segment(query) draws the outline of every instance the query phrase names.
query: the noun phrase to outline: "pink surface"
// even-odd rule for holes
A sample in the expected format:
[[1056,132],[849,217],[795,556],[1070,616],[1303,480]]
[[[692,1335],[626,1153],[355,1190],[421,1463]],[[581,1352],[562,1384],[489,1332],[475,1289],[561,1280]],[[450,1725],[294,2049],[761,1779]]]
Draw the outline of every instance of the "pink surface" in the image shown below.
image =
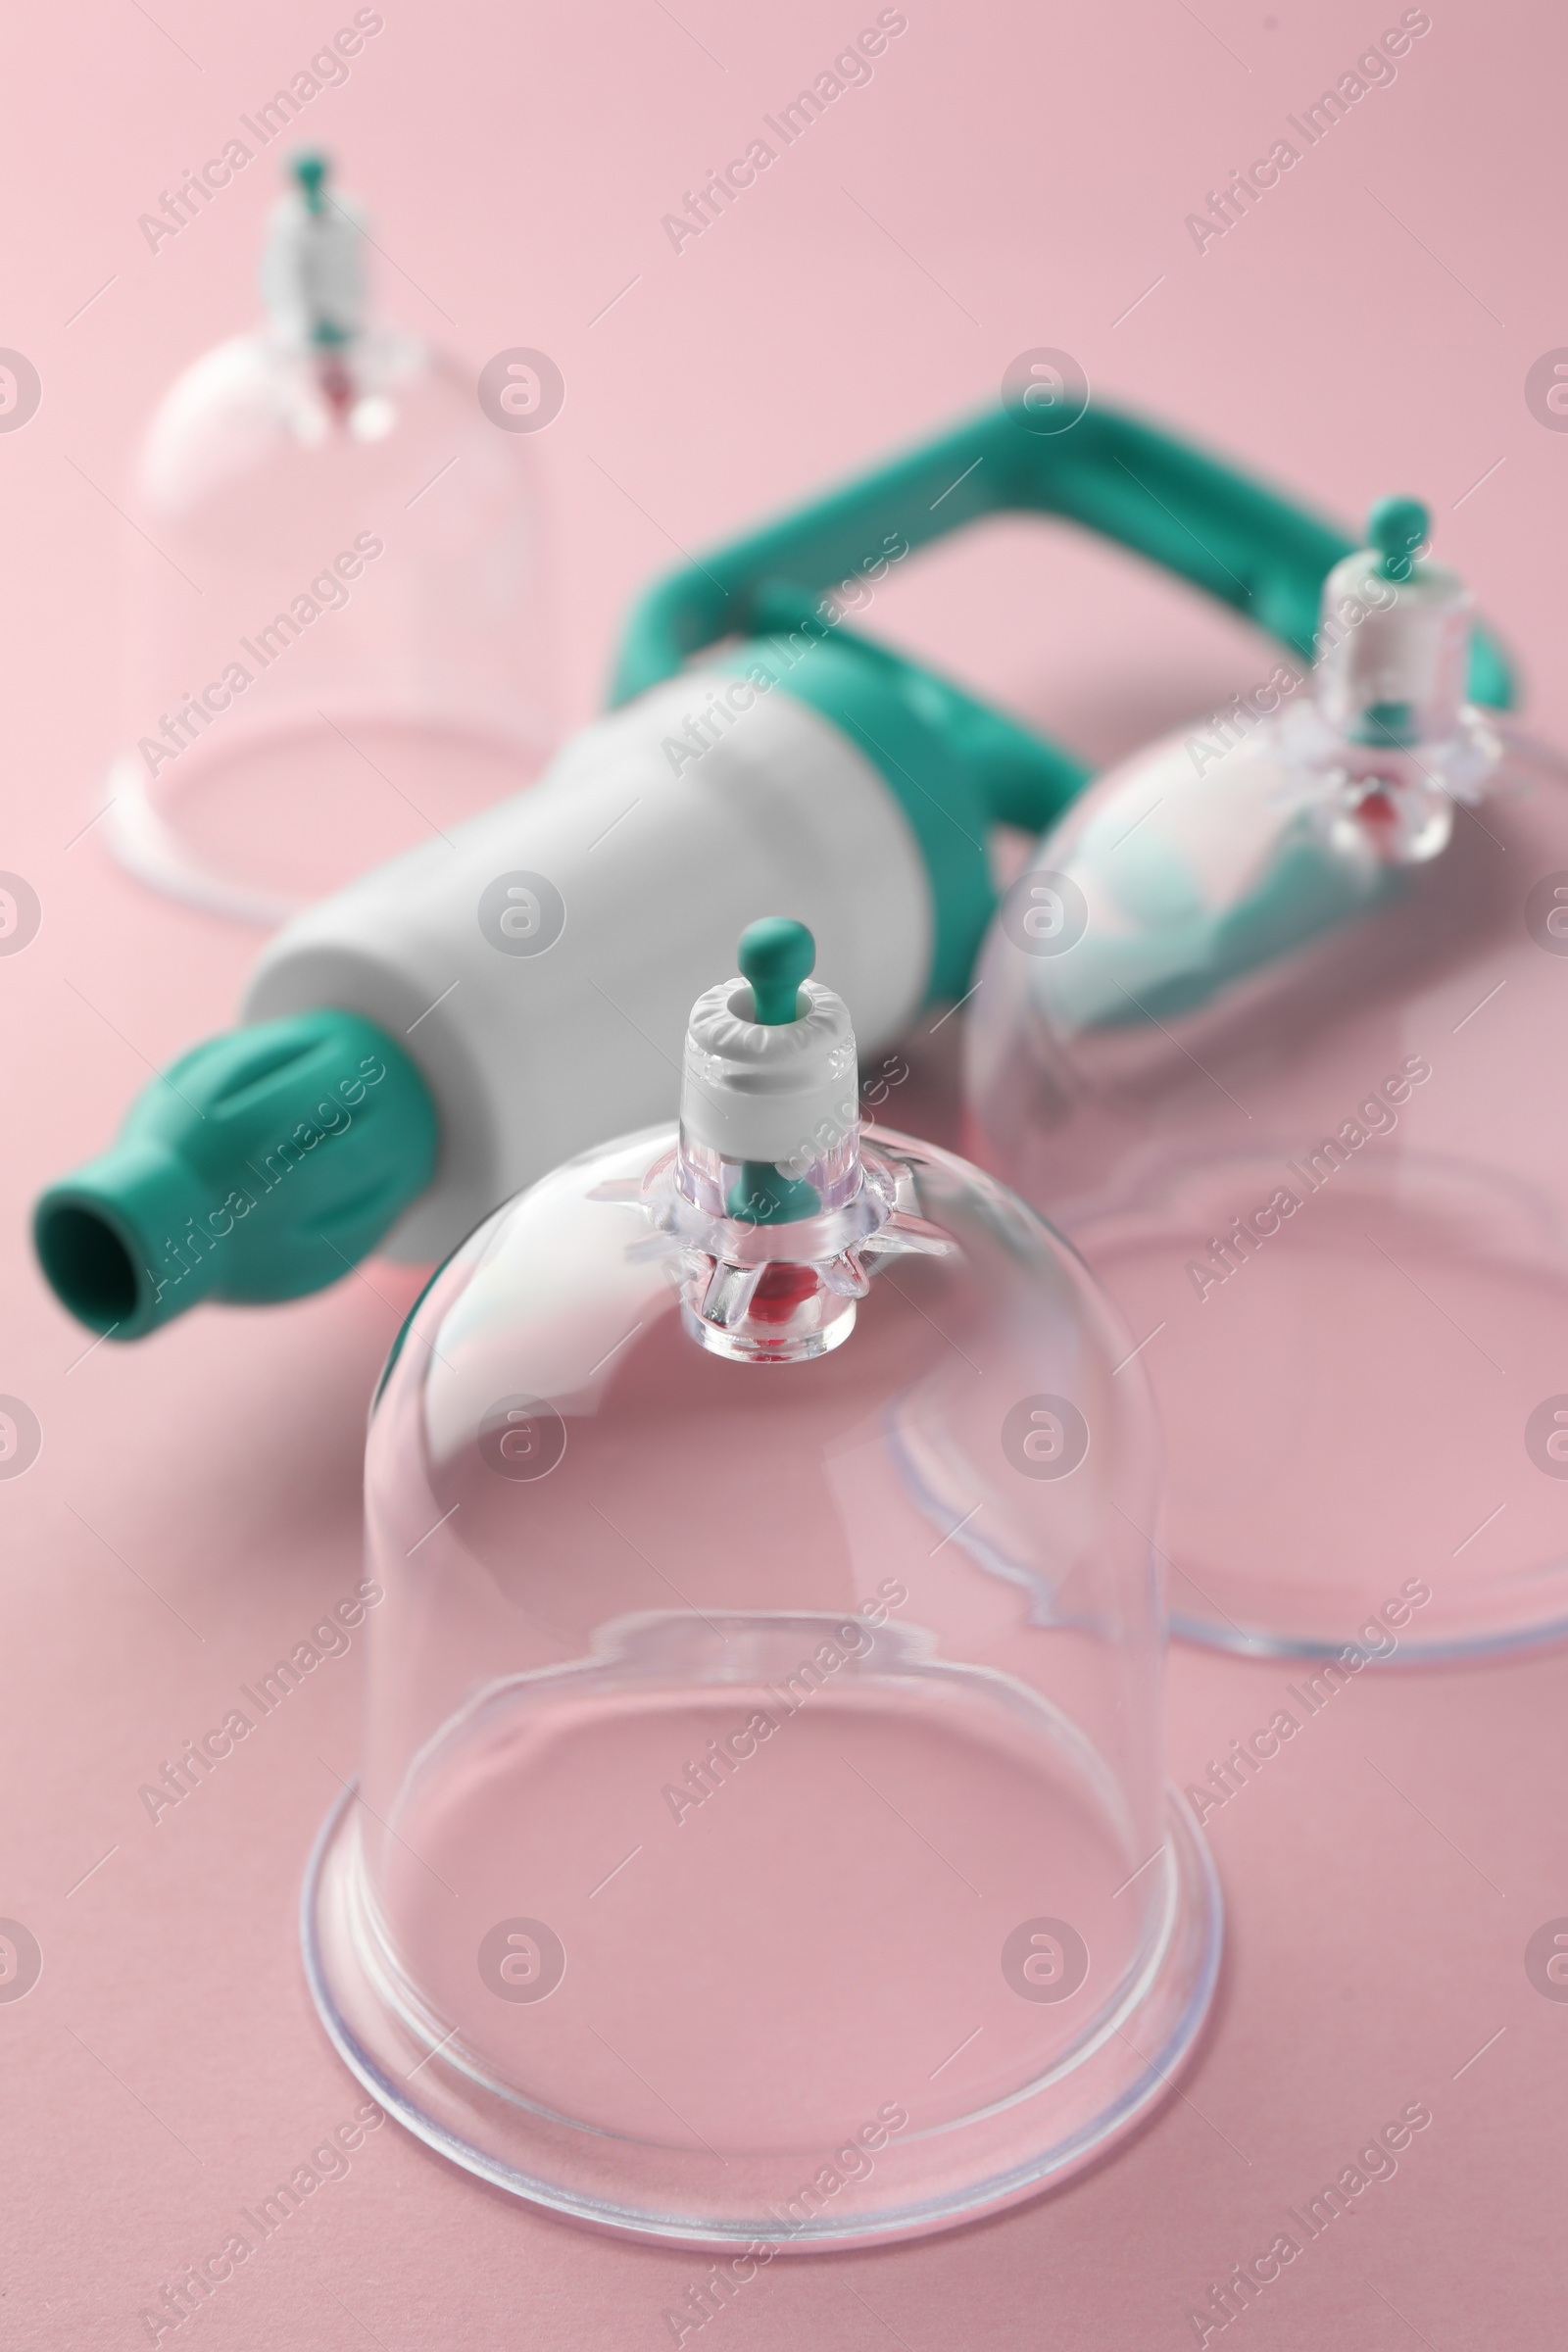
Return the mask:
[[[907,30],[722,220],[676,254],[660,221],[877,14],[813,0],[767,24],[707,0],[564,10],[382,11],[386,24],[302,122],[374,207],[387,305],[481,362],[509,345],[542,346],[565,373],[566,408],[539,442],[557,523],[567,719],[590,714],[626,596],[689,549],[989,395],[1019,350],[1064,345],[1101,389],[1190,426],[1348,515],[1391,487],[1430,496],[1441,542],[1524,658],[1536,729],[1568,741],[1568,693],[1551,664],[1565,601],[1552,527],[1568,447],[1525,407],[1526,370],[1568,339],[1555,223],[1562,21],[1546,8],[1449,11],[1239,225],[1200,254],[1183,222],[1400,15],[1334,3],[1275,18],[1226,0],[1132,14],[909,6]],[[138,423],[176,367],[249,317],[252,257],[274,164],[262,158],[154,255],[136,220],[353,16],[285,4],[250,29],[168,0],[156,9],[34,17],[8,53],[6,342],[40,371],[40,413],[0,446],[7,792],[0,863],[37,889],[43,929],[0,973],[9,1132],[1,1384],[42,1422],[41,1458],[1,1490],[5,1786],[0,1910],[38,1937],[44,1975],[0,2016],[8,2336],[74,2348],[146,2342],[137,2315],[363,2103],[315,2023],[298,1965],[294,1900],[309,1842],[358,1749],[355,1655],[326,1660],[257,1738],[155,1827],[136,1791],[358,1582],[359,1451],[368,1393],[413,1284],[379,1264],[313,1303],[262,1316],[205,1310],[140,1349],[85,1348],[29,1265],[23,1214],[41,1181],[96,1147],[149,1068],[226,1018],[256,938],[159,902],[119,876],[83,825],[115,732],[119,492]],[[1560,1815],[1568,1660],[1355,1682],[1206,1824],[1230,1898],[1230,1945],[1216,2024],[1179,2097],[1115,2160],[1053,2199],[919,2248],[772,2266],[702,2332],[753,2347],[1148,2346],[1196,2340],[1186,2314],[1410,2105],[1434,2118],[1251,2307],[1254,2347],[1544,2342],[1559,2326],[1564,2007],[1526,1978],[1526,1940],[1568,1907]],[[371,2134],[188,2324],[215,2346],[662,2344],[704,2260],[596,2240],[480,2188],[389,2127]],[[1008,524],[907,569],[872,619],[1103,758],[1254,681],[1265,650],[1248,631],[1064,532]],[[1285,1671],[1181,1652],[1170,1669],[1172,1771],[1189,1782],[1281,1706]]]

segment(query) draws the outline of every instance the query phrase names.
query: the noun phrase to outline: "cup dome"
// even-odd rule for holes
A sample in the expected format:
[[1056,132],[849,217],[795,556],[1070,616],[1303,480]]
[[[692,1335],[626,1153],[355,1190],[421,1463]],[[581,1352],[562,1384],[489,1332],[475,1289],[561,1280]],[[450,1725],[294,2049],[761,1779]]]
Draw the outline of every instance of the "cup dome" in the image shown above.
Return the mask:
[[1282,667],[1258,693],[1107,772],[1031,855],[987,942],[966,1048],[970,1148],[1076,1240],[1141,1342],[1167,1437],[1172,1622],[1176,1630],[1242,1650],[1423,1659],[1529,1644],[1568,1632],[1568,1580],[1557,1479],[1568,1474],[1568,1140],[1550,1073],[1568,999],[1568,779],[1558,757],[1461,701],[1470,601],[1454,575],[1376,546],[1329,575],[1320,660],[1310,687]]
[[318,159],[301,159],[302,185],[278,206],[264,262],[267,323],[205,354],[173,383],[150,422],[131,483],[124,731],[107,788],[107,839],[131,870],[179,896],[243,918],[272,921],[520,786],[539,768],[548,743],[548,611],[539,515],[526,444],[483,413],[470,372],[420,338],[377,323],[365,311],[362,220],[357,206],[325,191]]
[[[854,1061],[817,1116],[846,1029],[826,990],[786,988],[802,1037],[770,1056],[747,977],[698,1006],[684,1121],[578,1158],[496,1212],[439,1272],[400,1340],[371,1417],[366,1475],[370,1612],[363,1780],[326,1827],[306,1896],[306,1948],[318,2001],[344,2056],[406,2124],[475,2171],[542,2203],[632,2232],[731,2244],[838,2245],[942,2227],[1066,2176],[1156,2100],[1200,2023],[1214,1978],[1219,1911],[1205,1849],[1163,1776],[1158,1438],[1140,1362],[1082,1261],[1001,1186],[950,1153],[857,1122]],[[793,1083],[814,1117],[787,1156],[779,1105]]]

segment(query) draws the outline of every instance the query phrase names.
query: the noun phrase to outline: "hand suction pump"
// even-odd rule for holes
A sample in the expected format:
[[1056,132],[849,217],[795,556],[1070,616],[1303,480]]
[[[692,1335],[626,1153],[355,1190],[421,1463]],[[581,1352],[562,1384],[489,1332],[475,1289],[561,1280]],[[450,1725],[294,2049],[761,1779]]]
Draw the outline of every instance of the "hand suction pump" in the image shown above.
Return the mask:
[[[1148,556],[1309,655],[1321,580],[1353,543],[1286,500],[1146,423],[1092,408],[1068,435],[1037,437],[1004,409],[990,412],[658,583],[631,615],[607,715],[566,747],[538,785],[368,875],[290,922],[263,953],[245,996],[240,1030],[196,1050],[141,1098],[116,1150],[46,1192],[35,1216],[38,1253],[57,1294],[92,1330],[139,1338],[204,1296],[261,1302],[328,1285],[378,1243],[414,1263],[438,1260],[496,1201],[603,1136],[671,1112],[690,1002],[744,926],[779,903],[799,907],[867,1052],[895,1038],[929,997],[961,997],[996,901],[984,845],[994,823],[1043,830],[1088,780],[1081,762],[941,677],[842,625],[843,599],[906,553],[995,512],[1055,513]],[[1473,695],[1495,703],[1509,694],[1502,657],[1478,633],[1471,654]]]

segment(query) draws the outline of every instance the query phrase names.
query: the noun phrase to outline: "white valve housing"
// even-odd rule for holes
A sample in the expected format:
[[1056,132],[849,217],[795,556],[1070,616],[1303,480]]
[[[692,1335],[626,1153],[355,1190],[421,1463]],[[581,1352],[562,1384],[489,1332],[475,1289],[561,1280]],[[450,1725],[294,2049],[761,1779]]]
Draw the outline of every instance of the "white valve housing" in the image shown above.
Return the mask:
[[727,1160],[783,1162],[802,1153],[826,1124],[837,1137],[849,1133],[858,1117],[857,1045],[849,1011],[841,996],[809,978],[800,988],[807,1008],[792,1022],[766,1026],[754,1020],[751,985],[738,975],[706,991],[693,1007],[685,1044],[680,1117],[687,1139],[710,1148]]

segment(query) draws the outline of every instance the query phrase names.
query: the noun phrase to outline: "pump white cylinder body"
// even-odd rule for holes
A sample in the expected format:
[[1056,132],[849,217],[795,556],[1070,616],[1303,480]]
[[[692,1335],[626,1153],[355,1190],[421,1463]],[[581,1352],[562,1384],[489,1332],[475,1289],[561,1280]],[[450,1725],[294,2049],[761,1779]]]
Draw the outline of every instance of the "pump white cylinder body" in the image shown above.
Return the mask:
[[361,879],[290,922],[264,951],[245,997],[244,1018],[259,1022],[325,1004],[356,1011],[384,1028],[418,1062],[439,1110],[443,1143],[435,1181],[388,1238],[387,1252],[415,1263],[439,1259],[496,1203],[570,1156],[621,1132],[676,1115],[686,1027],[695,997],[733,961],[740,930],[764,914],[796,916],[815,935],[818,976],[844,999],[864,1051],[897,1036],[924,999],[935,928],[931,890],[911,827],[876,769],[823,716],[779,690],[759,699],[699,754],[685,716],[737,680],[724,673],[686,672],[578,735],[535,786]]

